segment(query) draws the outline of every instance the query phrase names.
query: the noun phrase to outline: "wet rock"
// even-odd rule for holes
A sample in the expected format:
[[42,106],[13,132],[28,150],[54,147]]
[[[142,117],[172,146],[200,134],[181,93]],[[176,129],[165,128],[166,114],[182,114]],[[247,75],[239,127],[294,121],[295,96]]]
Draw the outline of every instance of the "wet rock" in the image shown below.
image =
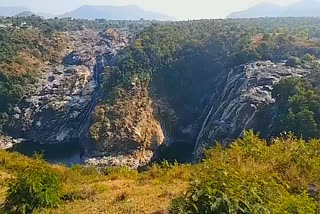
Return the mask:
[[83,160],[83,164],[87,166],[92,166],[100,168],[115,167],[123,167],[125,166],[130,168],[131,169],[137,169],[142,166],[149,164],[153,156],[153,153],[149,151],[150,152],[144,151],[144,153],[142,150],[140,155],[132,154],[131,155],[119,153],[120,154],[107,154],[104,156],[100,154],[101,155],[95,155],[98,157],[84,157]]
[[[91,120],[91,112],[96,104],[96,98],[97,78],[103,70],[107,63],[102,56],[109,53],[111,49],[119,49],[118,45],[113,44],[112,48],[109,43],[99,43],[100,40],[105,40],[98,32],[87,30],[66,33],[71,41],[73,41],[73,49],[64,59],[63,64],[48,64],[45,69],[39,69],[47,72],[42,72],[34,93],[22,101],[14,108],[14,112],[6,129],[12,136],[23,137],[36,142],[53,144],[56,143],[67,142],[81,135],[87,135]],[[95,68],[96,63],[99,66]]]
[[[288,67],[283,63],[274,63],[270,61],[260,61],[236,67],[231,70],[227,76],[226,83],[223,90],[216,98],[213,102],[209,103],[207,115],[203,123],[200,131],[196,140],[195,153],[197,157],[201,156],[203,149],[212,146],[217,141],[221,142],[223,145],[227,145],[234,139],[239,137],[243,131],[252,128],[258,131],[257,128],[257,124],[259,124],[258,117],[259,110],[274,103],[271,93],[274,84],[280,81],[280,79],[288,77],[294,77],[301,78],[310,74],[310,70],[301,68],[294,68]],[[270,121],[263,121],[272,124],[272,116],[269,117]]]

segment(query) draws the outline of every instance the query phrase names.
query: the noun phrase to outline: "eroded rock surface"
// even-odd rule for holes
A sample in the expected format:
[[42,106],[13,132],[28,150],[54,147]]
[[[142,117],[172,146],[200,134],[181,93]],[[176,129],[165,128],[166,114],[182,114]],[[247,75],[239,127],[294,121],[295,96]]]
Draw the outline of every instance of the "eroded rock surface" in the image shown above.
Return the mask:
[[[258,124],[267,121],[258,121],[258,113],[263,107],[274,103],[271,93],[274,84],[280,81],[280,79],[288,77],[296,77],[301,78],[310,74],[310,70],[299,68],[288,67],[283,63],[273,63],[269,61],[260,61],[258,62],[251,63],[233,68],[228,74],[224,88],[222,92],[218,93],[213,102],[209,104],[209,110],[196,140],[195,151],[196,156],[201,156],[203,149],[212,146],[217,141],[222,142],[222,144],[226,145],[236,138],[240,136],[243,131],[252,128],[256,128]],[[266,122],[270,124],[272,121],[272,117]]]
[[96,104],[97,95],[96,89],[100,82],[100,75],[103,71],[104,67],[109,63],[104,59],[111,56],[111,58],[116,54],[120,47],[124,46],[125,41],[115,42],[103,37],[97,32],[90,30],[71,32],[67,33],[72,48],[63,60],[63,64],[48,64],[42,73],[39,74],[39,83],[35,93],[30,97],[25,97],[14,109],[13,115],[8,128],[9,132],[16,136],[41,143],[63,143],[79,137],[87,132],[90,125],[90,116]]
[[95,142],[99,152],[98,154],[92,154],[84,158],[84,162],[88,165],[101,166],[127,166],[131,168],[137,168],[149,164],[158,148],[163,144],[165,140],[162,128],[160,124],[154,115],[154,111],[152,107],[152,100],[148,95],[147,88],[133,87],[133,89],[122,97],[117,100],[113,105],[107,104],[98,106],[95,111],[94,116],[94,125],[90,128],[91,136],[96,137]]

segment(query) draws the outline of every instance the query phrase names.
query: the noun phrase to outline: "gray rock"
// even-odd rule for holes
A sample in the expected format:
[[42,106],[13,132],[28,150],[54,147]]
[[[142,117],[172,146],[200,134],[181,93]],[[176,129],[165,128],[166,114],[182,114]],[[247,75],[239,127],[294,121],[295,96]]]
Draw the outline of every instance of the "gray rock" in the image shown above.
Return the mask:
[[15,139],[11,137],[7,136],[4,136],[0,135],[0,150],[4,150],[12,148],[13,146],[22,142],[24,140],[22,139]]
[[[196,140],[195,151],[196,158],[202,155],[203,149],[212,146],[216,141],[220,141],[223,145],[227,145],[234,139],[239,137],[243,131],[251,128],[256,129],[255,124],[257,124],[257,114],[261,108],[274,103],[271,93],[274,84],[280,81],[280,79],[288,77],[294,77],[301,78],[310,74],[310,70],[299,68],[290,68],[285,66],[284,63],[273,63],[269,61],[258,61],[260,62],[251,63],[233,68],[229,73],[222,93],[216,97],[215,102],[209,103],[208,109],[210,109],[203,123],[200,131]],[[272,123],[272,118],[267,122]]]
[[[91,114],[96,104],[96,91],[97,87],[96,78],[97,72],[102,72],[105,66],[109,62],[99,59],[104,55],[109,53],[112,48],[117,54],[120,45],[116,45],[102,42],[97,45],[98,41],[103,39],[98,32],[87,30],[74,32],[66,33],[73,42],[74,49],[65,59],[63,64],[48,64],[45,69],[39,69],[44,71],[39,79],[39,83],[32,87],[37,87],[34,94],[21,102],[14,109],[14,116],[9,121],[8,128],[13,136],[21,136],[33,141],[50,144],[70,141],[71,139],[82,135],[87,136],[91,121]],[[98,63],[98,70],[94,67]],[[113,45],[114,47],[108,46]]]

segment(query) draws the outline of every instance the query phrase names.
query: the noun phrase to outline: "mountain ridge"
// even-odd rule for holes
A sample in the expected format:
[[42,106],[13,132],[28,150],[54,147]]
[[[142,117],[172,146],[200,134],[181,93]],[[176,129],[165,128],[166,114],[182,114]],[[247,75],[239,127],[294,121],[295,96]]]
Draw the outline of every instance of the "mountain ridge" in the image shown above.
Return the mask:
[[36,15],[47,19],[56,17],[61,18],[71,17],[71,18],[92,20],[96,19],[117,20],[137,20],[141,19],[150,20],[156,20],[163,21],[176,20],[175,18],[161,13],[145,10],[136,5],[119,6],[107,5],[83,5],[75,9],[70,11],[63,14],[49,14],[41,12],[35,12],[25,7],[0,7],[0,17],[16,17]]
[[83,5],[76,9],[63,14],[57,17],[61,18],[68,17],[83,19],[88,19],[90,20],[103,18],[109,20],[137,20],[142,18],[148,20],[154,20],[152,19],[161,20],[174,20],[174,18],[160,13],[145,10],[135,5],[120,6],[104,5]]
[[28,17],[33,15],[37,15],[30,11],[24,11],[22,12],[17,14],[12,17]]
[[255,5],[247,9],[240,11],[233,12],[226,17],[227,18],[249,18],[272,17],[315,17],[320,16],[320,1],[312,0],[302,0],[295,3],[286,6],[282,6],[277,4],[267,2],[263,2]]

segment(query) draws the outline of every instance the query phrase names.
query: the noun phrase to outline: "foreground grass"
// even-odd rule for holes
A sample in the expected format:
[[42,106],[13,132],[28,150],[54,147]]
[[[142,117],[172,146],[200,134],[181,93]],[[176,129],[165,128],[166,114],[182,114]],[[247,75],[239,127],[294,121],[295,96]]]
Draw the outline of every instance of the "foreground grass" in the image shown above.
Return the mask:
[[94,214],[98,213],[123,214],[147,213],[160,214],[170,213],[174,214],[209,213],[225,213],[232,214],[236,213],[261,214],[320,214],[320,140],[305,141],[290,135],[274,139],[268,143],[250,131],[244,133],[242,138],[236,140],[229,148],[223,148],[218,145],[206,152],[206,158],[198,164],[190,165],[169,164],[165,162],[160,165],[154,165],[146,171],[141,173],[124,168],[107,168],[99,173],[93,168],[87,168],[77,165],[70,168],[57,165],[49,165],[40,159],[33,160],[15,153],[0,152],[0,203],[4,203],[6,188],[6,181],[15,177],[20,170],[20,172],[29,167],[34,167],[36,162],[48,167],[60,175],[63,183],[62,198],[63,203],[57,208],[36,210],[34,214],[75,214],[82,213]]
[[[165,162],[165,164],[152,166],[148,171],[140,173],[124,168],[111,168],[99,173],[93,168],[85,168],[78,165],[68,168],[58,165],[49,166],[58,172],[62,175],[63,183],[63,204],[57,208],[40,210],[34,212],[40,214],[54,213],[57,214],[63,213],[74,214],[82,213],[86,214],[105,213],[117,213],[121,214],[130,213],[167,213],[170,201],[181,194],[188,186],[188,181],[191,176],[191,165],[171,165]],[[8,179],[12,178],[20,171],[34,164],[35,160],[28,158],[16,153],[9,153],[4,151],[0,151],[0,204],[4,203],[6,188],[5,184]]]

